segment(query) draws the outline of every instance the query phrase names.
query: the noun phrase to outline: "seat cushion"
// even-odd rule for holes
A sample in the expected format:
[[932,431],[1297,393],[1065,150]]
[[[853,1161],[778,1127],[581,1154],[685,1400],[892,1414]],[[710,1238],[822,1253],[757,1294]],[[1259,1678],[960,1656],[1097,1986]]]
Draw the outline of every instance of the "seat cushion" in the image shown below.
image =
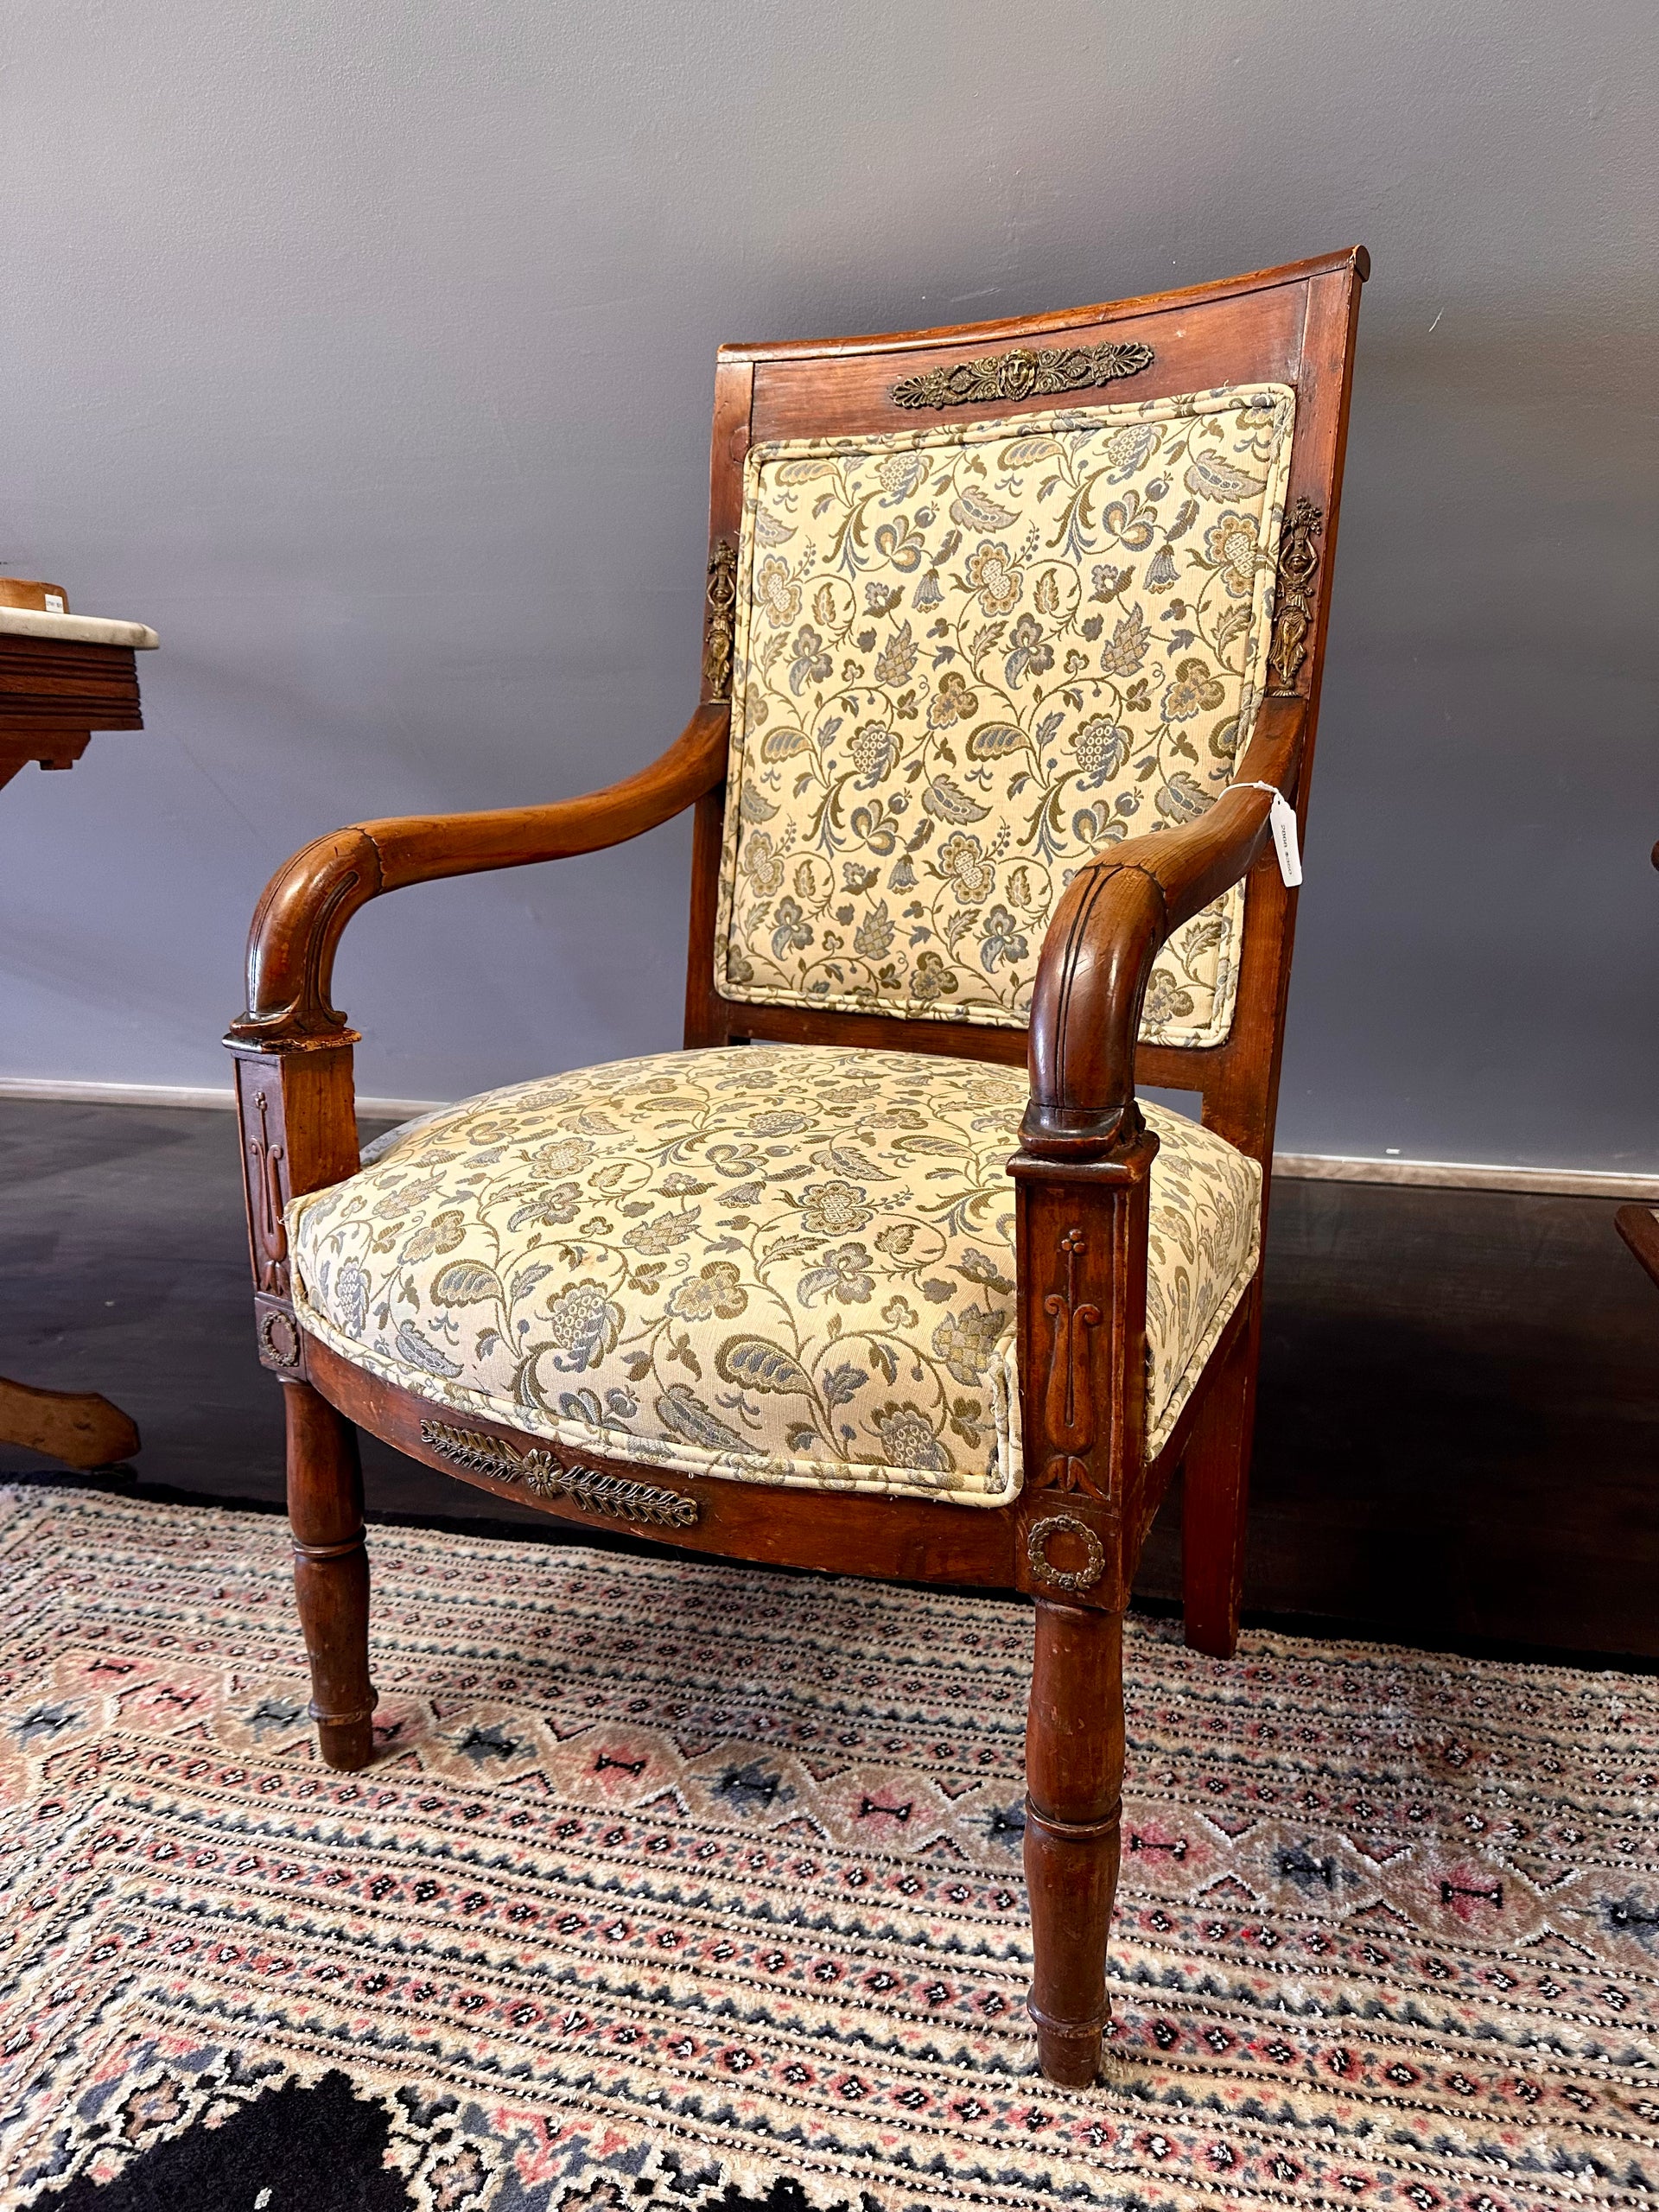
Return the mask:
[[[296,1310],[305,1328],[347,1360],[428,1400],[558,1441],[694,1475],[1002,1504],[1020,1485],[1013,1183],[1006,1170],[1028,1092],[1026,1071],[932,1055],[757,1046],[652,1056],[500,1090],[410,1122],[372,1149],[356,1177],[291,1203],[288,1214]],[[1162,1143],[1153,1170],[1148,1298],[1148,1425],[1157,1450],[1257,1264],[1260,1173],[1256,1164],[1183,1116],[1146,1107]]]
[[[1111,842],[1190,823],[1228,786],[1267,680],[1275,563],[1292,447],[1295,395],[1288,385],[1265,385],[983,420],[947,419],[888,432],[760,442],[748,451],[737,568],[730,760],[715,954],[716,987],[733,1000],[1022,1027],[1052,908],[1079,863]],[[1230,1033],[1246,895],[1238,885],[1177,931],[1158,957],[1146,997],[1142,1036],[1166,1046],[1212,1046]]]

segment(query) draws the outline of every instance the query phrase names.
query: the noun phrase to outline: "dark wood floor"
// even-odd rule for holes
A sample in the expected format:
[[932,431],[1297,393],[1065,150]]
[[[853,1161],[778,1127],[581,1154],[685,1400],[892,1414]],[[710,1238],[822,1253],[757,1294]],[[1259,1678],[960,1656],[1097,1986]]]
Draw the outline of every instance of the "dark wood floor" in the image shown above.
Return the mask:
[[[1611,1204],[1593,1200],[1281,1181],[1275,1192],[1266,1272],[1267,1316],[1246,1599],[1254,1615],[1325,1624],[1423,1645],[1659,1656],[1659,1298],[1614,1235]],[[0,1372],[49,1387],[102,1389],[139,1421],[138,1485],[276,1504],[282,1494],[279,1391],[252,1357],[235,1127],[227,1113],[0,1100]],[[365,1452],[370,1504],[385,1513],[502,1524],[511,1509],[368,1442]],[[1141,1590],[1155,1601],[1179,1588],[1179,1502],[1171,1500],[1147,1548]],[[0,1450],[0,1476],[41,1471],[32,1454]],[[520,1512],[526,1533],[556,1534],[543,1516]]]

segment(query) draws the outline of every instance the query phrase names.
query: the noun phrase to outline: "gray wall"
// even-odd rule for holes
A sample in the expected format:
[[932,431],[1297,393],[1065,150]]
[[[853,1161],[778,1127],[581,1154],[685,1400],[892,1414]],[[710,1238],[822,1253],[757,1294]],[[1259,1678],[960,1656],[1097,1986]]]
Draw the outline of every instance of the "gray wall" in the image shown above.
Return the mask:
[[[1363,241],[1371,250],[1281,1131],[1286,1149],[1653,1168],[1659,789],[1653,764],[1655,13],[1649,0],[1395,0],[1389,7],[1294,0],[1031,0],[1031,4],[677,0],[63,0],[7,10],[0,126],[6,271],[0,556],[66,584],[77,607],[152,621],[164,649],[144,662],[147,733],[101,738],[72,779],[26,772],[0,798],[0,1075],[216,1084],[249,910],[270,868],[308,836],[363,814],[497,804],[573,793],[645,762],[677,728],[695,693],[712,353],[717,342],[975,319],[1152,290]],[[387,899],[355,924],[339,970],[365,1091],[429,1097],[677,1042],[688,846],[679,824],[617,855]]]

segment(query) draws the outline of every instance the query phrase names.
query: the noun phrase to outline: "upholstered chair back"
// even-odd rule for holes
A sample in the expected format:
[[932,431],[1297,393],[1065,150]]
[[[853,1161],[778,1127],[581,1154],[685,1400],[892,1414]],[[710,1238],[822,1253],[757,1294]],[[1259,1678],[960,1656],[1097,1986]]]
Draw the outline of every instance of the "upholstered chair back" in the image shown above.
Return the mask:
[[[1073,871],[1109,842],[1190,823],[1227,786],[1266,683],[1277,550],[1289,470],[1296,399],[1287,385],[1268,384],[871,435],[757,443],[747,452],[734,577],[731,752],[715,940],[715,988],[734,1002],[1023,1028],[1046,925]],[[1147,1043],[1200,1048],[1225,1041],[1233,1019],[1246,893],[1241,884],[1176,932],[1153,971],[1141,1034]]]

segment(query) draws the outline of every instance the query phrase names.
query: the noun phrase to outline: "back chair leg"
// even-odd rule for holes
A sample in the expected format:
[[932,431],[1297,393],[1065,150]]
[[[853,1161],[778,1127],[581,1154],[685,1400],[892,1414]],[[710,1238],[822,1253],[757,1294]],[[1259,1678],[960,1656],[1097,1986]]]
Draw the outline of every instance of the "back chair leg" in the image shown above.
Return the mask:
[[313,1684],[310,1715],[317,1724],[321,1754],[329,1767],[350,1770],[363,1768],[371,1758],[375,1696],[368,1666],[369,1573],[364,1532],[362,1481],[355,1429],[308,1383],[284,1382],[287,1430],[287,1500],[294,1548],[296,1593]]
[[1230,1658],[1236,1651],[1242,1599],[1261,1312],[1259,1282],[1248,1293],[1251,1311],[1222,1370],[1211,1379],[1184,1460],[1183,1558],[1185,1637],[1188,1646],[1220,1658]]
[[1104,1981],[1108,1938],[1118,1874],[1124,1744],[1122,1672],[1122,1616],[1038,1599],[1036,1605],[1036,1649],[1027,1735],[1027,1796],[1024,1850],[1033,1940],[1033,1971],[1029,2007],[1036,2028],[1041,2070],[1052,2082],[1086,2087],[1098,2074],[1103,2032],[1111,2014]]

